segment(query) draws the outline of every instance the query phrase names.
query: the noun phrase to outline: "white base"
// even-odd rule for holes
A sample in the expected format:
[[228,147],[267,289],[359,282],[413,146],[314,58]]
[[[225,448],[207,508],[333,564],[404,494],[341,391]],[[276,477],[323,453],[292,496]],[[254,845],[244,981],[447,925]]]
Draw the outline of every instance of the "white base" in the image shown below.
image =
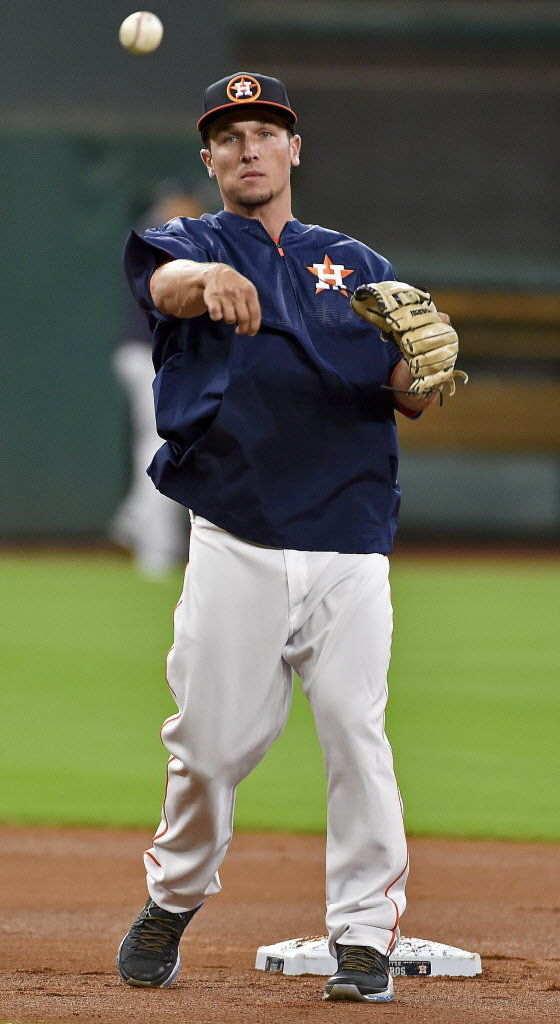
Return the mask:
[[[479,954],[429,940],[402,937],[390,958],[390,971],[393,976],[474,976],[483,972]],[[329,976],[336,972],[337,966],[336,960],[330,955],[326,938],[320,936],[293,939],[259,947],[256,957],[256,969],[291,975],[307,974]]]

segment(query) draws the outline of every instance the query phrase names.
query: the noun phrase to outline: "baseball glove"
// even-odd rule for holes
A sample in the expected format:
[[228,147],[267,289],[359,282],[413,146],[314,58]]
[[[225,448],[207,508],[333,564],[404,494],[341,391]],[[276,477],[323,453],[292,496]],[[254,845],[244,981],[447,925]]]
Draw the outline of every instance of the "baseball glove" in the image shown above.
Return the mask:
[[399,393],[424,397],[438,390],[442,403],[444,388],[452,396],[455,392],[455,379],[460,378],[465,384],[469,378],[465,372],[454,369],[458,351],[458,337],[452,327],[442,322],[429,293],[402,282],[384,281],[359,286],[351,297],[351,306],[357,314],[380,329],[386,340],[390,337],[394,340],[407,363],[414,381],[408,391]]

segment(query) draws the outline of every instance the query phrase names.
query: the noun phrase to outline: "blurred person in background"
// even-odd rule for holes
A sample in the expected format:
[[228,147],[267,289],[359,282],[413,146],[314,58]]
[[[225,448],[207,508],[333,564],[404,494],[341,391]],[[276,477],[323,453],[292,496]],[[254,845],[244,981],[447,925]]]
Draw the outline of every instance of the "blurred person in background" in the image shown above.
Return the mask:
[[[162,441],[156,431],[152,385],[154,374],[152,359],[152,339],[145,315],[128,292],[121,338],[113,358],[113,367],[129,403],[130,423],[131,477],[128,491],[118,508],[109,526],[109,535],[114,542],[132,552],[136,565],[143,574],[152,578],[163,576],[186,559],[188,550],[188,515],[183,507],[155,489],[146,471]],[[147,227],[159,227],[175,217],[199,218],[205,211],[195,188],[184,181],[166,180],[155,189],[154,204],[141,218],[137,228],[142,234]]]

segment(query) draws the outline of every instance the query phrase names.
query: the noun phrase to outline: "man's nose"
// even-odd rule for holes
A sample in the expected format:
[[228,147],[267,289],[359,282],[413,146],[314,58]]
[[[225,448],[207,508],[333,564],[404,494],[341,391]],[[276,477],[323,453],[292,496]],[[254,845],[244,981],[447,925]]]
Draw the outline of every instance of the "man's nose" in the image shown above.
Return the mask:
[[256,140],[245,138],[243,142],[242,157],[242,161],[249,162],[259,158],[258,148]]

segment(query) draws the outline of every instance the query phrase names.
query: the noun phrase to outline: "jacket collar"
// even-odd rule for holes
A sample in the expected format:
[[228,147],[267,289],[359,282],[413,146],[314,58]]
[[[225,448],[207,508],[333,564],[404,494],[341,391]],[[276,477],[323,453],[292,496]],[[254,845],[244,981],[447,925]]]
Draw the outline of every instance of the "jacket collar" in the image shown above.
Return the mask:
[[[275,243],[261,222],[257,219],[245,217],[223,210],[214,216],[218,223],[234,231],[241,230],[246,231],[256,237]],[[307,225],[302,224],[297,218],[286,222],[282,230],[281,235],[300,233],[306,230]]]

